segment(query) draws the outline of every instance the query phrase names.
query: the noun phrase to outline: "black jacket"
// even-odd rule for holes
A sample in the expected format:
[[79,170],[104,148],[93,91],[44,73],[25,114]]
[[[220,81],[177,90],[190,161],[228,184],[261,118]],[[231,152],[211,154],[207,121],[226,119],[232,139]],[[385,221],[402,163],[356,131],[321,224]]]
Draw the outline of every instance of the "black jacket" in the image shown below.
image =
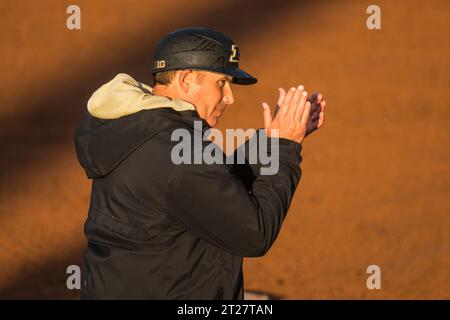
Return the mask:
[[300,144],[280,138],[279,173],[271,176],[259,175],[259,165],[193,164],[174,165],[171,160],[171,149],[177,142],[170,141],[173,129],[184,128],[193,133],[193,120],[202,121],[204,130],[208,128],[207,123],[199,118],[196,111],[177,112],[169,108],[145,110],[114,120],[104,120],[95,118],[86,113],[76,133],[75,139],[77,156],[88,177],[93,180],[89,212],[85,225],[85,234],[88,244],[85,254],[81,298],[89,299],[243,299],[242,257],[262,256],[268,251],[278,234],[301,176],[300,166]]

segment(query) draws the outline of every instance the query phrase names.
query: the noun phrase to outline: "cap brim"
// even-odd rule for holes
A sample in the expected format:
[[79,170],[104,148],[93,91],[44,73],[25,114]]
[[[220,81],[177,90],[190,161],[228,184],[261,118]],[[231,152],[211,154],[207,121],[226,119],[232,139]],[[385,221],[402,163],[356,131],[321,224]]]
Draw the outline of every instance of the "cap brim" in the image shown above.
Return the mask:
[[229,74],[233,77],[232,83],[234,83],[240,85],[249,85],[257,83],[257,79],[249,74],[240,69],[236,68],[237,69],[232,69]]

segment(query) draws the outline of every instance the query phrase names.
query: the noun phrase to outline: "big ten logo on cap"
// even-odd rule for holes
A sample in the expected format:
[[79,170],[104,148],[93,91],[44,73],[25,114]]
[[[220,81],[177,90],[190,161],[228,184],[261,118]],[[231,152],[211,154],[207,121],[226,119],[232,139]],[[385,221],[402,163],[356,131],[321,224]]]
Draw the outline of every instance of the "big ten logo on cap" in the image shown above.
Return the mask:
[[237,45],[233,44],[231,47],[231,52],[229,60],[229,62],[239,62],[240,55],[239,51],[239,47]]
[[155,61],[154,64],[155,68],[159,69],[160,68],[164,68],[165,66],[165,60],[157,60],[159,61]]

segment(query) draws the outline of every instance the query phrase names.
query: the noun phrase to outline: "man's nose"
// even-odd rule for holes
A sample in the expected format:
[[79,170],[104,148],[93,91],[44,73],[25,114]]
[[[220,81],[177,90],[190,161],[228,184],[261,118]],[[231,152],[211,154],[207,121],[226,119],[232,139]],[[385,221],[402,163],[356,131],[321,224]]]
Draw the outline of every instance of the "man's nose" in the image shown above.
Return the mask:
[[223,100],[225,104],[230,105],[234,103],[234,99],[232,90],[229,84],[228,83],[225,87],[224,95]]

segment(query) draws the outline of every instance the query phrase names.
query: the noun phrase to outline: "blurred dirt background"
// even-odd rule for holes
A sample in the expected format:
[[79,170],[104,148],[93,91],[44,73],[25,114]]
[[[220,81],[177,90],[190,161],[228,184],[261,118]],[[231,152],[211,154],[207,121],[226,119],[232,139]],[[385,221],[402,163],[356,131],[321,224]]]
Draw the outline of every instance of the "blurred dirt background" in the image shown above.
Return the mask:
[[[229,34],[241,47],[241,66],[259,78],[257,86],[235,87],[235,105],[230,107],[220,123],[220,129],[262,127],[262,102],[276,103],[277,87],[304,84],[310,92],[320,90],[328,101],[327,125],[304,141],[301,183],[279,237],[266,257],[245,260],[245,289],[293,299],[450,299],[450,210],[449,92],[450,82],[449,1],[318,1],[206,1],[136,1],[101,0],[91,1],[47,1],[1,0],[0,5],[0,62],[0,144],[0,298],[76,299],[80,292],[66,288],[66,266],[81,263],[84,246],[83,226],[89,203],[90,185],[76,159],[73,142],[73,133],[91,92],[121,71],[149,84],[153,49],[159,38],[173,29],[190,26],[210,26]],[[368,290],[366,268],[372,264],[380,265],[382,275],[382,290]],[[371,3],[381,7],[382,30],[368,30],[366,8]],[[68,30],[66,9],[72,3],[81,7],[81,30]]]

